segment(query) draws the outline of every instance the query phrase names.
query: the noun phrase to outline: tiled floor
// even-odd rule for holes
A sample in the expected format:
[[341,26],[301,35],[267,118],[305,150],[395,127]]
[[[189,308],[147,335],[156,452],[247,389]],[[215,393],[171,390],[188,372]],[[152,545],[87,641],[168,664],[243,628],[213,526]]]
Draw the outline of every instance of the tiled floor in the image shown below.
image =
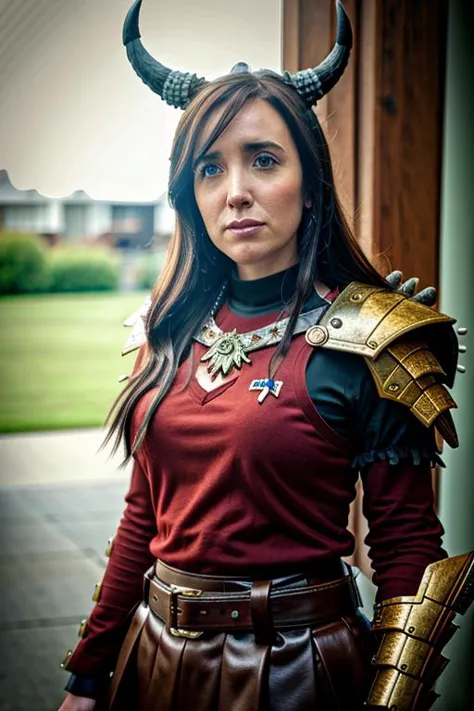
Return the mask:
[[[92,480],[89,471],[82,481],[76,476],[71,483],[64,484],[64,475],[55,482],[51,476],[51,468],[47,468],[46,483],[41,484],[41,474],[38,470],[34,475],[19,470],[25,466],[33,467],[34,457],[24,462],[20,456],[15,462],[20,469],[13,473],[10,466],[9,481],[19,481],[18,485],[7,484],[0,487],[0,581],[2,596],[0,611],[0,711],[56,711],[64,695],[63,688],[68,676],[59,666],[67,651],[76,645],[79,622],[88,615],[93,604],[91,598],[95,583],[101,579],[105,563],[104,552],[108,539],[114,532],[123,508],[123,497],[129,478],[127,472],[108,469],[105,478]],[[78,472],[77,457],[94,457],[95,447],[84,450],[79,446],[75,451],[69,450]],[[0,455],[2,470],[12,450],[5,451],[0,440]]]

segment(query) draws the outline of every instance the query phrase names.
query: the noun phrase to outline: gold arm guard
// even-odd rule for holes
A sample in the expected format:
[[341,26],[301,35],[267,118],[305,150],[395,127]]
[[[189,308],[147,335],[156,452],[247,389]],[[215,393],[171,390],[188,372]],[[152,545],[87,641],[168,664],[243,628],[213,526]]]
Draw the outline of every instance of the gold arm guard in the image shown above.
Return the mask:
[[372,631],[384,633],[378,650],[372,661],[377,671],[367,702],[367,706],[394,711],[424,711],[430,708],[438,696],[431,688],[449,661],[441,655],[441,650],[457,629],[453,621],[456,614],[464,614],[474,598],[474,551],[428,565],[416,595],[388,599],[375,606]]
[[353,353],[363,356],[373,377],[380,397],[392,400],[409,407],[414,416],[426,427],[434,425],[451,447],[458,447],[457,433],[449,410],[457,405],[445,386],[452,387],[457,363],[457,340],[452,327],[454,320],[406,297],[402,294],[378,287],[353,282],[349,284],[324,314],[318,325],[326,334],[324,342],[314,344],[324,348]]

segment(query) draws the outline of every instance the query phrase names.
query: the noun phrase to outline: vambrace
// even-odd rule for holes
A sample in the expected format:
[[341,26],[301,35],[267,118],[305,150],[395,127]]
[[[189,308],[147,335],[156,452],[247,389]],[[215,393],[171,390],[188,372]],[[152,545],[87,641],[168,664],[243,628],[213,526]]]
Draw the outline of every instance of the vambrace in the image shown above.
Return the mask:
[[474,551],[465,554],[445,559],[428,565],[415,596],[405,596],[388,599],[375,606],[371,630],[382,635],[378,650],[372,661],[376,669],[376,675],[369,694],[367,706],[376,709],[387,709],[391,711],[427,711],[439,696],[432,690],[434,683],[449,662],[440,652],[459,627],[452,622],[456,614],[464,614],[474,598]]

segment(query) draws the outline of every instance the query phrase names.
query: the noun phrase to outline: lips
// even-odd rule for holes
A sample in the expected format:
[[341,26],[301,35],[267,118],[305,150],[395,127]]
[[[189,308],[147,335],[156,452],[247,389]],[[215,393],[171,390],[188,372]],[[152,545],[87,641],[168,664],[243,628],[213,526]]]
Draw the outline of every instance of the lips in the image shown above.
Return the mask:
[[233,221],[227,225],[227,229],[241,229],[249,227],[260,226],[264,224],[260,221],[249,218],[238,221],[238,220]]
[[252,236],[256,234],[263,228],[265,223],[249,218],[238,221],[234,221],[228,224],[227,229],[235,235],[241,237],[247,237]]

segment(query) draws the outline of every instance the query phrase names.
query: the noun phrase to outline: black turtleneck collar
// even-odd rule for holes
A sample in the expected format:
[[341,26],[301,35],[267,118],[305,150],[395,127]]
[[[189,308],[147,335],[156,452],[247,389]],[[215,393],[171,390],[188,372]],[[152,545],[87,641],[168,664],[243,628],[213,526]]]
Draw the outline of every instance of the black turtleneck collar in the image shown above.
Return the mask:
[[[283,309],[290,300],[295,290],[298,272],[298,263],[288,269],[266,277],[254,280],[243,280],[238,277],[236,270],[233,270],[229,282],[227,298],[228,304],[232,311],[238,315],[245,316],[264,314]],[[325,303],[316,293],[305,306],[305,311]]]

